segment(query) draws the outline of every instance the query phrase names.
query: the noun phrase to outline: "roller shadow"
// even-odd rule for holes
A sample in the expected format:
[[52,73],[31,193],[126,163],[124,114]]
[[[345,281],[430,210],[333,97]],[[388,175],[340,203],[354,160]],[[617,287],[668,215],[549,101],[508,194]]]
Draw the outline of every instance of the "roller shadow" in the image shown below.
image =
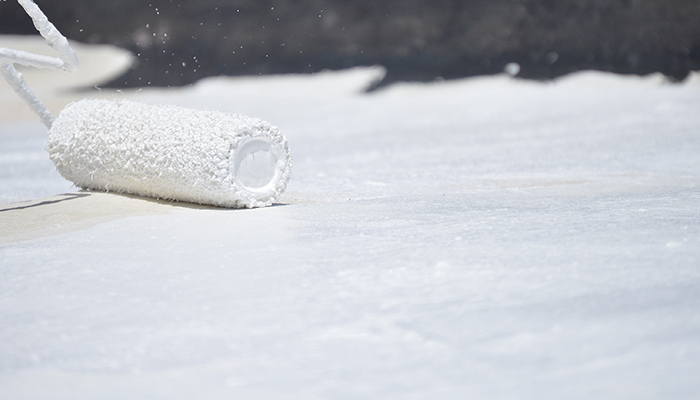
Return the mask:
[[[252,210],[248,208],[232,208],[186,202],[149,197],[131,194],[100,191],[90,190],[92,191],[80,191],[88,193],[93,192],[109,194],[123,197],[136,200],[145,201],[153,204],[157,204],[174,207],[191,209],[208,210],[235,211]],[[277,207],[286,206],[289,204],[283,203],[275,203],[268,207]]]
[[[171,200],[148,197],[131,194],[102,191],[92,190],[80,190],[79,192],[62,194],[54,197],[62,197],[55,199],[50,199],[19,206],[11,206],[7,208],[0,207],[0,213],[11,211],[15,211],[24,210],[52,205],[82,198],[89,197],[94,194],[105,194],[133,200],[146,202],[151,204],[155,204],[172,207],[201,210],[212,210],[231,211],[250,210],[247,208],[230,208]],[[286,206],[289,204],[283,203],[275,203],[268,207],[279,207]]]

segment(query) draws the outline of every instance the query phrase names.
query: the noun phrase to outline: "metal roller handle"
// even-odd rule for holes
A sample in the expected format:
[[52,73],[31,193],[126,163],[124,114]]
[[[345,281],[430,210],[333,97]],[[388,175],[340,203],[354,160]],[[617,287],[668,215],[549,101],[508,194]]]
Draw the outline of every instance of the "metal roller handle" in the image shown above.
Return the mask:
[[31,18],[36,28],[49,45],[58,52],[59,58],[35,54],[23,51],[4,48],[0,48],[0,73],[18,95],[41,119],[49,129],[55,120],[53,116],[29,87],[20,73],[15,69],[13,64],[17,64],[39,68],[47,68],[72,72],[78,68],[78,57],[66,39],[48,19],[38,6],[31,0],[17,0]]

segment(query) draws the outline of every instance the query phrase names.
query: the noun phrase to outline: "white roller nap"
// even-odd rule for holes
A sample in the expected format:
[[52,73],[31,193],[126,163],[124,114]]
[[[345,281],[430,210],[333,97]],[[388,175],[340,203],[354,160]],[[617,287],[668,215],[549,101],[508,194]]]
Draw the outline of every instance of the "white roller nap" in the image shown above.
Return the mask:
[[172,106],[158,106],[126,101],[82,100],[66,107],[51,125],[47,149],[60,174],[80,187],[226,207],[260,207],[270,205],[278,200],[285,189],[291,174],[291,158],[286,140],[275,127],[259,119],[219,112],[191,110]]

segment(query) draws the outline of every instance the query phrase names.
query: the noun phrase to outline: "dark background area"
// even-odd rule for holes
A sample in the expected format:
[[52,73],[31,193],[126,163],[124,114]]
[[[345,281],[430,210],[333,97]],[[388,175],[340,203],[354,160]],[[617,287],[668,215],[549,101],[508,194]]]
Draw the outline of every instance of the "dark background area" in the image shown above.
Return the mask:
[[[383,65],[388,72],[377,87],[400,81],[426,81],[501,73],[507,63],[515,62],[521,66],[519,78],[550,79],[580,70],[591,69],[627,74],[647,74],[659,71],[675,81],[683,80],[692,70],[700,70],[700,0],[309,0],[35,0],[49,18],[68,39],[89,43],[105,43],[127,48],[139,57],[132,70],[107,85],[117,87],[186,85],[206,76],[305,73],[367,65]],[[35,34],[32,23],[15,0],[0,1],[0,34]]]

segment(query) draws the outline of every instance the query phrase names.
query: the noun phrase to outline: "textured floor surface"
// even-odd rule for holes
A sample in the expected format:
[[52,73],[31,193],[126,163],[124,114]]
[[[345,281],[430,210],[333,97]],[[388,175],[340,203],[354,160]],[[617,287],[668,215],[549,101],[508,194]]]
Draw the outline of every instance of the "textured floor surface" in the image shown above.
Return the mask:
[[149,102],[234,112],[262,118],[278,126],[287,137],[294,157],[293,177],[281,204],[260,210],[227,210],[103,193],[79,192],[55,173],[44,151],[45,129],[32,119],[0,121],[0,397],[16,399],[153,399],[157,398],[332,399],[693,399],[700,391],[700,117],[700,85],[695,80],[682,85],[664,84],[660,78],[626,78],[586,72],[547,85],[498,77],[439,84],[403,84],[368,95],[360,93],[377,71],[366,69],[306,76],[206,80],[189,89],[100,94]]

